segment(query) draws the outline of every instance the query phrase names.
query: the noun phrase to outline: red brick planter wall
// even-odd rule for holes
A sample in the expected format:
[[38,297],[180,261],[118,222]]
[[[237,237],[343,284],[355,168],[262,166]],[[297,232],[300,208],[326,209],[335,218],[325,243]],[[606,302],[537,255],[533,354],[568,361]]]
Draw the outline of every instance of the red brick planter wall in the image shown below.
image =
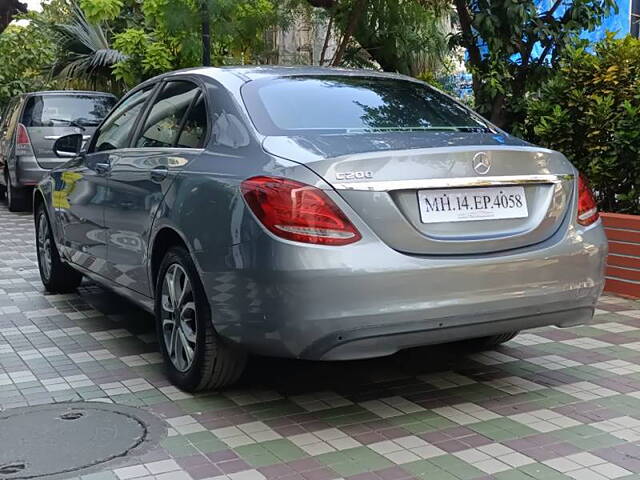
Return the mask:
[[607,263],[605,291],[612,293],[620,294],[640,299],[640,216],[632,215],[605,213],[601,213],[609,243],[609,254]]

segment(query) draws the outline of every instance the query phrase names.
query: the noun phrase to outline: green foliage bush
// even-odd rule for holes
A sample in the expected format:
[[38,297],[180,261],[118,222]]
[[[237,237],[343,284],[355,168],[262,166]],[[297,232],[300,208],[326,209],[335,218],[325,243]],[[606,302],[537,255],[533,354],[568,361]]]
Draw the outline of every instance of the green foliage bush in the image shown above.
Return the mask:
[[[203,10],[206,1],[210,18],[212,61],[214,65],[245,63],[259,63],[268,49],[265,40],[270,29],[285,22],[289,12],[279,10],[275,0],[137,0],[136,4],[142,16],[141,22],[130,22],[126,28],[113,32],[113,47],[128,57],[115,65],[113,72],[116,78],[132,86],[151,76],[171,70],[201,65],[202,57],[202,39],[201,35]],[[121,3],[121,0],[82,0],[85,4]]]
[[640,40],[630,37],[616,39],[611,35],[589,49],[583,42],[566,50],[555,72],[538,93],[528,100],[527,117],[524,128],[530,140],[564,153],[580,171],[586,175],[596,193],[601,208],[605,211],[640,214]]
[[9,29],[0,44],[0,59],[7,57],[9,68],[0,73],[0,108],[5,98],[31,88],[37,78],[42,85],[52,79],[61,87],[108,90],[118,94],[148,78],[168,71],[202,65],[202,31],[203,15],[208,15],[210,24],[210,43],[213,64],[264,63],[272,53],[269,38],[273,28],[287,24],[293,13],[277,0],[49,0],[43,4],[42,12],[30,12],[31,26],[20,34],[22,39],[16,43],[16,30]]
[[0,108],[4,107],[11,98],[21,93],[48,87],[48,76],[43,75],[43,71],[53,59],[55,49],[46,32],[32,25],[23,26],[11,25],[0,35],[0,92]]
[[134,86],[144,79],[174,69],[174,55],[168,45],[160,41],[155,40],[152,35],[139,28],[130,28],[114,36],[114,48],[126,55],[126,59],[119,62],[113,67],[113,72],[116,79],[124,81],[126,85]]
[[460,28],[459,33],[453,37],[459,45],[467,49],[467,66],[473,78],[474,103],[477,111],[501,128],[518,133],[514,127],[523,122],[526,112],[525,99],[530,92],[535,92],[553,71],[558,59],[574,37],[586,31],[593,31],[607,15],[617,10],[616,0],[563,0],[551,1],[529,0],[453,0],[457,10]]
[[80,6],[84,12],[88,20],[93,23],[112,20],[116,18],[120,15],[123,4],[123,0],[80,0]]

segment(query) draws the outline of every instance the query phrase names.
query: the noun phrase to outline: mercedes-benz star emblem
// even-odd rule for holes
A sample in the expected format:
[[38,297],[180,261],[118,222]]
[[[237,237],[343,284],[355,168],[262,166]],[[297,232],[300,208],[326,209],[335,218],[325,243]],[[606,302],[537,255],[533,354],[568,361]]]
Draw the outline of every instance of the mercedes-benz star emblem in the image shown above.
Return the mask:
[[485,175],[490,171],[491,167],[491,160],[485,152],[479,152],[473,156],[473,167],[476,173],[480,175]]

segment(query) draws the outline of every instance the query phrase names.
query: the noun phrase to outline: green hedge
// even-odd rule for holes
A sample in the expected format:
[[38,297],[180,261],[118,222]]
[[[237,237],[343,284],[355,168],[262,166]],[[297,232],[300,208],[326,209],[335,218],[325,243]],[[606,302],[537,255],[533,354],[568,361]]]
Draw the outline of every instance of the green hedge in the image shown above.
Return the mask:
[[527,119],[523,129],[530,141],[563,152],[589,180],[602,210],[640,215],[640,40],[630,37],[615,39],[611,35],[588,49],[584,44],[567,49],[552,77],[545,83],[540,92],[527,100]]

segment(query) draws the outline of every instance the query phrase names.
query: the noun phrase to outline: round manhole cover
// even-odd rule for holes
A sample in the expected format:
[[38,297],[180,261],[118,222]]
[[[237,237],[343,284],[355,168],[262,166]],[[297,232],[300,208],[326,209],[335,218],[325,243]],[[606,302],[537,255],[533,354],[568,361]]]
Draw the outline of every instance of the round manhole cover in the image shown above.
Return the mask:
[[28,479],[72,473],[98,466],[119,458],[142,453],[160,440],[166,430],[162,422],[148,413],[134,408],[111,404],[90,402],[57,404],[9,410],[0,413],[0,480]]

